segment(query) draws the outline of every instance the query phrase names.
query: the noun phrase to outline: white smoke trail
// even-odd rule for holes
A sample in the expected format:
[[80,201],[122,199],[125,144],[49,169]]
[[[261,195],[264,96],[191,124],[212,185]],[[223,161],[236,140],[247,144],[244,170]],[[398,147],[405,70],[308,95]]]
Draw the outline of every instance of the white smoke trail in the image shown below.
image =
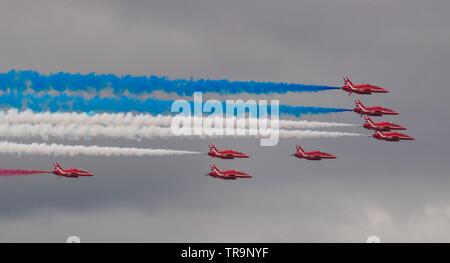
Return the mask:
[[[116,113],[103,113],[90,115],[85,113],[64,113],[60,112],[54,113],[47,112],[39,113],[35,113],[29,110],[20,112],[14,109],[11,109],[5,112],[0,110],[0,124],[41,124],[45,123],[49,124],[68,125],[72,125],[76,124],[83,125],[106,125],[125,126],[129,125],[138,126],[153,126],[170,127],[174,116],[164,115],[160,115],[156,116],[148,114]],[[297,120],[279,120],[279,127],[282,129],[305,129],[320,128],[347,127],[358,126],[353,124],[329,122],[303,121]],[[251,127],[257,127],[258,119],[250,118],[245,123],[241,122],[236,122],[236,127],[240,128]],[[227,122],[228,118],[223,118],[218,121]],[[199,123],[194,121],[194,117],[190,120],[194,123]]]
[[[96,137],[111,138],[134,139],[132,140],[159,138],[169,138],[181,136],[173,133],[172,129],[168,127],[144,126],[138,126],[134,125],[122,126],[84,125],[73,124],[63,125],[41,124],[0,124],[0,137],[7,138],[24,138],[39,137],[45,139],[52,137],[76,140],[83,139],[90,139]],[[226,136],[237,137],[267,137],[260,134],[274,134],[278,132],[281,138],[298,138],[296,139],[327,137],[333,138],[347,136],[357,136],[362,135],[355,133],[306,130],[264,129],[247,129],[237,128],[233,129],[209,128],[203,128],[200,137],[222,137]],[[191,137],[195,136],[191,129],[191,133],[183,136]]]
[[68,156],[84,155],[87,156],[161,156],[172,155],[195,154],[201,154],[197,152],[162,149],[158,149],[119,147],[107,147],[92,145],[93,146],[75,145],[47,144],[43,143],[36,143],[26,144],[4,141],[0,141],[0,153],[7,154],[12,154],[16,155],[27,154],[48,155],[61,156],[61,155]]
[[345,137],[362,136],[366,136],[358,133],[340,132],[316,131],[312,130],[280,130],[280,137],[283,138],[294,138],[298,139],[311,138],[332,138]]

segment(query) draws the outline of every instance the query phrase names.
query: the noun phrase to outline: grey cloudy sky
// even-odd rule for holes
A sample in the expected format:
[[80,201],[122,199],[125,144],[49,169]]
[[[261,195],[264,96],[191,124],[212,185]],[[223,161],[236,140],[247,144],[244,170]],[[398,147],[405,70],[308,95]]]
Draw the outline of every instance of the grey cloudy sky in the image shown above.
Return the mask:
[[[450,241],[449,115],[450,51],[450,1],[388,0],[304,0],[232,0],[226,1],[204,0],[115,1],[75,0],[0,0],[0,70],[31,69],[47,72],[58,71],[145,74],[158,74],[173,77],[198,77],[277,81],[339,85],[344,74],[359,81],[376,83],[389,88],[392,93],[361,98],[368,104],[383,104],[399,111],[401,115],[387,119],[406,125],[417,141],[410,143],[381,143],[365,137],[328,139],[283,140],[275,147],[259,147],[259,141],[252,139],[222,139],[213,141],[218,145],[241,150],[252,155],[250,160],[216,161],[219,167],[245,170],[254,175],[254,179],[240,182],[223,182],[202,176],[211,161],[207,156],[181,156],[142,158],[1,156],[0,168],[46,169],[56,159],[64,164],[82,167],[94,172],[96,177],[79,180],[58,180],[52,175],[0,179],[0,242],[45,241],[62,242],[68,235],[77,234],[85,241],[206,241],[301,241],[362,242],[370,235],[377,235],[387,242]],[[130,141],[95,140],[98,145],[116,145],[205,151],[210,140],[194,139]],[[293,94],[271,97],[281,99],[281,103],[353,107],[352,98],[338,91],[316,94]],[[337,153],[338,160],[309,162],[289,158],[296,144]],[[361,121],[354,113],[342,113],[323,116],[307,116],[306,119],[357,123]],[[360,128],[340,129],[365,133]]]

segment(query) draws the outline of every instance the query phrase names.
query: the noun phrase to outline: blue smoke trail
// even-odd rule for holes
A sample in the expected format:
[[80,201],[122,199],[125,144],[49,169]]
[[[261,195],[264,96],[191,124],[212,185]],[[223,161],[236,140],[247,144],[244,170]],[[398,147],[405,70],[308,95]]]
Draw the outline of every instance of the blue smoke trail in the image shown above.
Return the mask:
[[296,106],[284,105],[280,105],[279,109],[280,113],[280,115],[289,116],[301,117],[303,115],[312,115],[325,114],[338,113],[343,112],[352,111],[351,109],[337,108],[322,107],[304,106]]
[[335,89],[340,89],[336,87],[321,85],[310,85],[291,83],[261,82],[251,81],[210,80],[208,79],[171,79],[161,76],[134,76],[128,75],[120,76],[112,74],[86,74],[56,73],[47,75],[34,71],[18,71],[12,70],[6,73],[0,73],[0,90],[11,89],[21,91],[31,88],[35,91],[47,91],[51,89],[61,92],[68,90],[74,91],[89,90],[93,89],[97,91],[107,88],[112,89],[116,95],[121,96],[126,91],[132,94],[150,93],[154,91],[163,91],[169,93],[174,93],[183,96],[191,96],[195,91],[204,92],[212,92],[222,94],[235,94],[239,93],[262,94],[296,92],[316,92]]
[[[117,112],[124,112],[147,113],[155,115],[162,114],[171,114],[170,110],[173,102],[172,100],[160,100],[154,99],[140,100],[127,97],[115,98],[105,98],[95,97],[88,100],[80,96],[69,96],[64,94],[56,96],[45,95],[43,96],[25,95],[20,93],[7,93],[0,97],[0,109],[16,108],[22,110],[29,109],[38,112],[46,111],[53,112],[83,112],[94,113],[108,112],[112,113]],[[347,109],[320,107],[300,106],[280,105],[279,110],[281,115],[286,115],[298,117],[308,114],[325,114],[351,111]],[[190,101],[191,110],[194,111],[193,102]],[[226,102],[221,102],[224,111]]]

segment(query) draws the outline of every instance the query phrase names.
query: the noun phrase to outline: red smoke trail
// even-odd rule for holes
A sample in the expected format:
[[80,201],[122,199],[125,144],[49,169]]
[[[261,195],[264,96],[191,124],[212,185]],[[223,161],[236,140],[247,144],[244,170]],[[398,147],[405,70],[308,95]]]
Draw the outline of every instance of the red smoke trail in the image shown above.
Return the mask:
[[49,171],[33,170],[29,170],[11,169],[0,169],[0,177],[16,176],[25,175],[32,175],[49,173]]

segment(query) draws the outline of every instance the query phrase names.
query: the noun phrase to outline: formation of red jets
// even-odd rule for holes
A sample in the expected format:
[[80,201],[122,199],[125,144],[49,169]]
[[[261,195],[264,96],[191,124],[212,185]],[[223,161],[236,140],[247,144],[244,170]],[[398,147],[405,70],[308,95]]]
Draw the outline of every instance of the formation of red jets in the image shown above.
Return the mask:
[[[382,106],[366,106],[359,100],[355,100],[356,105],[353,111],[364,117],[365,122],[362,127],[375,132],[372,137],[379,140],[389,141],[414,140],[414,138],[408,135],[398,132],[400,130],[407,130],[404,126],[390,122],[375,122],[368,116],[375,116],[380,117],[386,115],[398,115],[398,112]],[[370,95],[374,93],[389,93],[387,89],[377,86],[369,84],[353,84],[349,78],[345,77],[342,89],[351,95],[352,93],[357,94]],[[318,161],[326,159],[337,159],[335,155],[329,153],[318,151],[305,151],[300,145],[296,145],[296,152],[291,155],[300,159],[315,161]],[[249,174],[240,171],[232,170],[221,171],[213,164],[211,164],[211,170],[207,175],[216,178],[232,180],[243,178],[252,178]],[[227,159],[244,158],[249,158],[249,155],[233,150],[220,150],[210,143],[208,155],[215,158]]]
[[[400,130],[406,130],[405,126],[389,122],[375,122],[368,116],[398,115],[398,112],[388,108],[380,106],[372,106],[368,107],[362,104],[360,100],[355,100],[356,106],[353,111],[364,117],[365,123],[361,126],[369,130],[374,131],[373,138],[386,141],[415,140],[411,136],[398,132]],[[345,77],[342,89],[352,95],[352,93],[369,95],[375,93],[389,93],[387,89],[377,86],[369,84],[353,84],[349,78]],[[236,170],[221,170],[214,164],[210,165],[211,170],[206,175],[216,178],[226,180],[234,180],[253,177],[247,173]],[[305,151],[300,145],[296,145],[296,152],[291,155],[300,159],[315,161],[319,161],[325,159],[337,159],[335,155],[329,153],[318,151]],[[207,153],[210,157],[222,159],[228,159],[249,158],[250,156],[244,153],[235,150],[223,149],[218,149],[215,145],[211,144]],[[63,169],[58,163],[54,163],[54,170],[50,172],[60,177],[74,178],[92,176],[94,175],[87,171],[75,168]]]
[[[252,178],[252,176],[247,173],[241,171],[235,170],[219,170],[215,164],[210,164],[211,171],[205,175],[207,175],[215,178],[227,180],[234,180],[244,178]],[[334,159],[338,158],[334,155],[329,153],[318,151],[306,151],[299,145],[297,145],[295,154],[290,155],[301,159],[311,160]],[[245,158],[249,158],[249,155],[243,153],[238,151],[232,150],[219,150],[215,145],[209,144],[209,150],[208,155],[214,158],[226,159]]]
[[[365,122],[363,125],[364,128],[375,131],[372,137],[378,140],[391,141],[397,142],[403,140],[414,140],[414,138],[406,134],[398,132],[392,132],[395,130],[406,130],[406,127],[396,124],[389,122],[376,122],[372,121],[369,116],[377,116],[379,117],[385,115],[398,115],[398,112],[388,108],[380,106],[375,106],[367,107],[362,104],[360,100],[355,100],[356,106],[353,111],[363,116],[364,116]],[[364,94],[369,95],[375,93],[386,93],[390,92],[387,89],[377,86],[369,84],[353,84],[348,77],[344,77],[344,85],[342,89],[350,94],[354,93],[357,94]]]
[[[244,178],[252,178],[252,176],[244,172],[236,170],[219,170],[215,164],[210,164],[211,171],[205,175],[215,178],[227,180],[234,180]],[[214,158],[227,159],[245,158],[249,158],[250,156],[241,152],[227,149],[223,150],[218,149],[215,145],[211,144],[210,143],[209,148],[208,155]]]

